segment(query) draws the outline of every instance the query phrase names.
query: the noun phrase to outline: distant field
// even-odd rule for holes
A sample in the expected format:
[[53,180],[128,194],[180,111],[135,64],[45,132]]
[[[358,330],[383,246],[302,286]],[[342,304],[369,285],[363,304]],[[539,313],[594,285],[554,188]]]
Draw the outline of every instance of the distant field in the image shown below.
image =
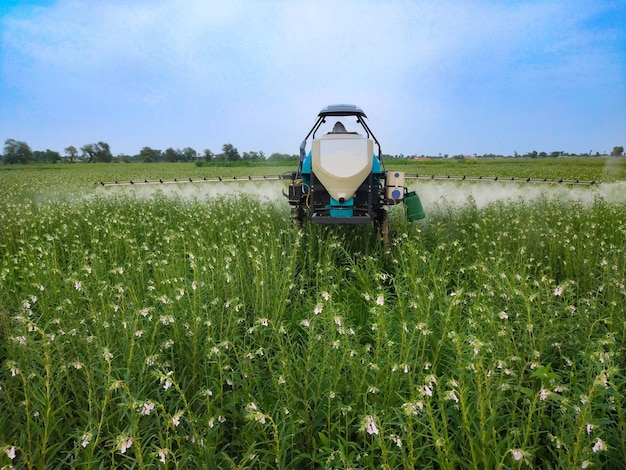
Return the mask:
[[581,179],[602,181],[597,188],[491,182],[479,183],[415,182],[428,215],[424,221],[407,224],[400,205],[390,212],[394,239],[387,255],[371,227],[291,226],[281,182],[247,186],[238,183],[174,185],[172,189],[101,188],[98,181],[278,174],[294,170],[291,165],[197,167],[191,164],[99,164],[0,166],[0,466],[19,468],[341,468],[530,469],[619,468],[626,460],[626,378],[623,365],[626,355],[626,158],[388,162],[387,168],[422,174]]

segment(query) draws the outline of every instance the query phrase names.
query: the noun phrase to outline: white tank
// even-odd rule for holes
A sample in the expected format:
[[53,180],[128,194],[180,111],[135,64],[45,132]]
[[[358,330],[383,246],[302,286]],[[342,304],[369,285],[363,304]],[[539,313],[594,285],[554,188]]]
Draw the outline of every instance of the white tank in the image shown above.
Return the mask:
[[386,199],[391,200],[400,200],[404,198],[404,172],[396,171],[388,171],[386,175],[386,180],[385,189]]
[[373,141],[355,133],[330,133],[312,141],[312,171],[328,192],[332,198],[338,201],[351,199],[359,187],[372,171],[373,155]]

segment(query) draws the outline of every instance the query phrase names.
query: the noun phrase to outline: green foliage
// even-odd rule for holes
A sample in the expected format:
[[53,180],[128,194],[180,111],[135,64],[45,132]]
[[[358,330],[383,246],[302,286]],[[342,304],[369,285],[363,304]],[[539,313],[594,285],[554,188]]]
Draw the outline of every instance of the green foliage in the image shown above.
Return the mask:
[[17,141],[13,139],[6,139],[4,147],[4,162],[11,164],[20,164],[29,163],[33,158],[32,150],[30,148],[26,143],[21,141]]
[[504,158],[452,160],[447,159],[424,161],[401,161],[395,160],[388,162],[387,167],[407,172],[407,173],[466,176],[498,176],[502,178],[508,178],[512,177],[521,178],[575,179],[607,182],[626,179],[626,158],[607,157],[603,158],[586,158],[548,158],[544,159],[524,158]]
[[[140,151],[139,158],[142,163],[154,163],[160,161],[163,153],[159,150],[148,147],[145,147]],[[174,158],[177,158],[177,154],[174,153]],[[172,155],[168,154],[168,158]],[[167,149],[173,151],[173,149]]]
[[223,145],[222,152],[223,160],[225,161],[232,162],[237,161],[241,159],[241,157],[238,151],[232,144],[228,143]]
[[[616,468],[626,459],[623,357],[626,353],[625,307],[626,204],[597,198],[585,204],[546,196],[533,201],[498,201],[479,208],[472,200],[461,206],[438,205],[423,223],[408,224],[393,210],[390,221],[397,233],[389,255],[384,255],[372,228],[307,226],[296,232],[290,226],[287,206],[243,196],[211,198],[169,196],[159,191],[149,196],[98,189],[94,181],[175,175],[165,173],[185,169],[184,177],[225,171],[225,167],[159,164],[151,165],[47,165],[11,168],[0,181],[0,264],[0,464],[24,468],[99,467],[178,468],[580,468],[584,466]],[[255,168],[232,166],[226,170],[249,172]]]
[[297,155],[293,155],[280,153],[273,153],[268,157],[268,161],[277,162],[294,162],[296,165],[298,161],[298,157]]
[[93,162],[110,163],[112,160],[112,155],[108,144],[104,142],[99,142],[92,144],[87,144],[81,147],[82,155],[89,163]]

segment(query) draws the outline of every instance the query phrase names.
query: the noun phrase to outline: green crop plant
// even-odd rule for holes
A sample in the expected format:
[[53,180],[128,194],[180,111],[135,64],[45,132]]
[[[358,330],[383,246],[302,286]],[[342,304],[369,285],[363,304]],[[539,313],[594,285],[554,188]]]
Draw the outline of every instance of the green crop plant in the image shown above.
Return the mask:
[[22,168],[3,173],[0,211],[0,465],[21,468],[554,468],[616,468],[626,460],[625,343],[626,201],[597,195],[581,200],[562,198],[548,188],[538,198],[457,203],[437,202],[424,222],[409,224],[391,210],[392,228],[397,231],[389,253],[384,252],[374,230],[367,227],[291,227],[287,204],[242,195],[201,197],[155,191],[149,194],[105,191],[92,184],[113,166],[77,166],[62,171]]

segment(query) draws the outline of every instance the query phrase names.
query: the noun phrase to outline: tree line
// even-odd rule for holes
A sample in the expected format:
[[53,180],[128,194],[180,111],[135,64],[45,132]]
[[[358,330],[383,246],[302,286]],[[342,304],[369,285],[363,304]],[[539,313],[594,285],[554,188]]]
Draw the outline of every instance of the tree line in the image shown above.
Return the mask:
[[[250,151],[240,154],[236,147],[229,143],[223,145],[221,153],[215,153],[210,150],[206,149],[200,153],[190,147],[180,149],[168,148],[164,151],[144,146],[136,156],[121,154],[114,156],[111,152],[109,144],[105,142],[90,143],[78,148],[71,145],[65,148],[63,157],[59,152],[48,149],[44,151],[37,150],[33,151],[27,143],[13,139],[6,139],[4,146],[4,153],[0,157],[0,161],[7,164],[74,162],[142,162],[146,163],[167,162],[232,162],[293,161],[298,159],[297,155],[274,153],[267,158],[263,151]],[[439,154],[438,156],[412,155],[382,155],[386,159],[446,158],[459,159],[475,157],[486,158],[508,157],[512,155],[487,154],[483,155],[456,155],[452,156]],[[514,153],[511,157],[528,158],[539,158],[567,156],[593,156],[591,151],[579,154],[571,154],[561,151],[555,151],[550,153],[533,151],[525,154]],[[624,152],[624,146],[615,146],[609,156],[622,156]],[[595,152],[595,156],[603,156],[607,153]]]
[[79,148],[70,145],[64,149],[64,155],[48,149],[44,151],[32,150],[30,146],[25,142],[7,138],[4,145],[4,153],[0,157],[2,162],[8,164],[72,162],[98,162],[102,163],[119,162],[142,162],[146,163],[167,162],[228,162],[247,161],[251,162],[272,161],[284,161],[297,159],[296,155],[274,153],[267,157],[263,151],[249,151],[240,153],[236,147],[229,143],[223,145],[221,153],[215,153],[208,149],[200,153],[190,147],[180,149],[168,148],[164,151],[144,146],[137,155],[118,154],[114,157],[107,142],[101,142],[86,144]]

